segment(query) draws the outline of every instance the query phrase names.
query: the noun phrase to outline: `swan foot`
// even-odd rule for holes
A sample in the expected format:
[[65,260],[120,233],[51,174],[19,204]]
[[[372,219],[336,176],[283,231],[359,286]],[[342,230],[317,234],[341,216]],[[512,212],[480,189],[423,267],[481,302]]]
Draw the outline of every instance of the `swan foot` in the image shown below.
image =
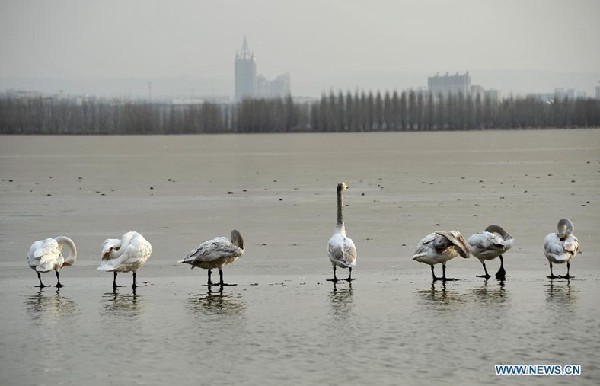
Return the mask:
[[559,278],[568,279],[566,280],[574,278],[575,276],[568,274],[567,274],[563,276],[559,276]]
[[549,279],[557,279],[562,277],[560,276],[558,276],[553,274],[546,277]]
[[357,280],[354,278],[345,278],[347,279],[342,279],[350,283],[351,282]]
[[48,287],[42,283],[39,284],[41,285],[38,285],[34,286],[34,287],[42,289],[43,288]]
[[442,278],[440,279],[444,282],[449,281],[458,281],[461,279],[455,278]]
[[[219,269],[219,279],[220,279],[219,283],[213,284],[211,285],[213,286],[217,286],[221,287],[226,286],[237,286],[237,284],[231,283],[233,284],[227,283],[226,284],[223,280],[223,273],[222,269]],[[211,282],[210,277],[210,275],[209,276],[209,282]],[[209,269],[209,275],[210,273],[210,271]],[[209,288],[211,287],[210,285]]]
[[341,279],[333,278],[331,279],[326,279],[326,281],[330,281],[336,283]]
[[482,264],[484,269],[485,275],[478,275],[477,277],[485,278],[487,281],[490,277],[490,276],[487,270],[487,268],[485,262],[482,261]]
[[56,288],[62,288],[63,286],[60,282],[60,278],[59,271],[56,271],[56,275],[57,281]]
[[501,280],[501,281],[506,279],[506,272],[503,266],[503,257],[501,254],[499,257],[501,263],[499,268],[495,276],[497,280]]
[[205,286],[209,288],[209,289],[213,287],[233,286],[238,286],[238,284],[234,283],[211,283],[204,285]]

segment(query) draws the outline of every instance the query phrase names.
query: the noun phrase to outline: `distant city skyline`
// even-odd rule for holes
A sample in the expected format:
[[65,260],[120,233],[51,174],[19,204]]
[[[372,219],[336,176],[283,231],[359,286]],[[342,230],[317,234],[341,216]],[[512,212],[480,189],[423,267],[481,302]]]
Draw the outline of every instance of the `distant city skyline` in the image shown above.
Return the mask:
[[240,1],[100,1],[78,2],[62,0],[43,2],[28,0],[2,0],[0,9],[0,92],[7,88],[30,89],[48,93],[80,93],[105,96],[148,96],[148,82],[152,82],[152,96],[235,96],[233,58],[244,34],[250,40],[260,62],[260,71],[268,80],[288,71],[293,77],[293,96],[316,97],[328,91],[381,90],[400,90],[427,86],[427,78],[436,74],[469,72],[474,84],[516,94],[552,92],[556,88],[582,90],[593,98],[600,75],[600,49],[596,41],[600,33],[600,2],[593,0],[558,1],[554,0],[458,0],[450,2],[441,0],[407,1],[375,0],[281,2],[273,0]]

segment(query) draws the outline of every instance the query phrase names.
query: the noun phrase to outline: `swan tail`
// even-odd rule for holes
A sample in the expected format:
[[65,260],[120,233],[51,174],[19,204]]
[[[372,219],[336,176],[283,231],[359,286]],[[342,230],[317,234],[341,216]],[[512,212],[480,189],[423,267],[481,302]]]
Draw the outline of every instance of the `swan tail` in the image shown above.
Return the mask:
[[35,269],[37,272],[44,273],[51,271],[54,267],[54,264],[50,262],[42,262],[42,263],[36,266]]
[[98,269],[96,270],[108,272],[113,271],[116,269],[111,265],[109,264],[103,264],[96,268]]

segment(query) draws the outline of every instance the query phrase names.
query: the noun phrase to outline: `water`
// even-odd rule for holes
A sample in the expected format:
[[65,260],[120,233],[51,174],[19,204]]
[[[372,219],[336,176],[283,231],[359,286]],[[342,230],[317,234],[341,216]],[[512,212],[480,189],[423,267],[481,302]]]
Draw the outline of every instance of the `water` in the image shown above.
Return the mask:
[[[528,384],[541,381],[539,377],[497,377],[494,364],[581,364],[582,376],[542,378],[545,384],[597,384],[600,377],[596,356],[600,346],[598,290],[600,286],[597,231],[600,184],[600,130],[565,130],[474,133],[333,134],[172,137],[3,137],[0,143],[0,295],[2,302],[0,346],[0,384],[92,384],[375,384]],[[476,258],[449,261],[447,272],[461,281],[431,284],[429,267],[409,259],[418,240],[435,229],[459,229],[466,237],[492,223],[501,225],[516,238],[513,249],[505,255],[506,283],[475,277],[484,271]],[[218,235],[228,235],[232,227],[242,230],[248,251],[238,262],[225,268],[225,280],[240,285],[207,291],[205,271],[174,264],[198,243]],[[118,236],[131,229],[139,230],[154,246],[154,254],[138,274],[139,289],[133,294],[130,274],[119,274],[117,293],[111,291],[112,275],[96,271],[103,239]],[[80,254],[76,265],[62,270],[63,289],[34,287],[38,280],[23,259],[32,241],[64,233],[75,240]],[[359,258],[352,285],[324,281],[333,274],[324,249],[335,224],[335,184],[347,180],[345,217],[348,232],[358,246]],[[575,280],[548,280],[549,268],[541,250],[543,238],[562,216],[572,218],[584,252],[571,264]],[[53,273],[42,276],[46,284],[56,283]],[[487,270],[494,273],[500,262],[492,261]],[[564,273],[565,266],[557,266],[555,272]]]

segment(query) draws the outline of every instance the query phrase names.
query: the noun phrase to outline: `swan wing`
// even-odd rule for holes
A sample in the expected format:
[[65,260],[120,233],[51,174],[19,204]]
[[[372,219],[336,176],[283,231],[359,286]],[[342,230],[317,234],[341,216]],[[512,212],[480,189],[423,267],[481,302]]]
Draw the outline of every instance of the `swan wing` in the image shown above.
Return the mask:
[[[447,241],[447,242],[439,240],[439,247],[436,246],[436,249],[440,250],[442,249],[446,249],[452,245],[456,247],[458,254],[464,258],[468,258],[470,254],[470,250],[468,245],[463,236],[457,231],[452,230],[450,231],[441,231],[435,232],[444,237]],[[447,245],[448,241],[451,245]],[[437,241],[440,239],[436,239],[436,243]]]
[[418,243],[412,259],[420,262],[430,264],[442,263],[459,255],[465,258],[469,256],[469,248],[461,234],[456,231],[437,231],[427,235]]
[[27,259],[29,266],[39,272],[47,272],[55,268],[56,264],[62,265],[62,259],[59,246],[55,239],[52,238],[48,238],[44,240],[35,241],[30,247]]
[[152,246],[142,235],[138,233],[132,237],[123,252],[122,259],[122,264],[128,264],[144,263],[150,256],[152,252]]
[[578,238],[571,234],[567,238],[564,242],[563,246],[565,250],[566,251],[575,254],[579,251],[579,243]]
[[121,240],[115,239],[106,239],[103,245],[103,255],[101,263],[97,269],[104,271],[111,271],[115,270],[119,271],[119,268],[123,268],[123,270],[138,269],[150,256],[152,252],[152,246],[141,234],[132,231],[126,233]]
[[471,250],[476,257],[483,258],[494,258],[502,254],[512,246],[512,237],[506,240],[501,236],[495,233],[484,231],[471,235],[467,241]]
[[544,253],[548,260],[554,262],[563,262],[569,260],[573,253],[567,254],[564,246],[565,242],[561,240],[559,236],[555,233],[550,233],[545,237],[544,242]]
[[202,243],[188,254],[185,259],[178,261],[181,263],[186,263],[190,264],[215,261],[220,259],[234,257],[238,257],[243,254],[243,250],[230,242],[230,240],[224,237],[218,237]]
[[441,236],[436,233],[430,233],[420,240],[416,247],[415,251],[413,255],[413,259],[416,260],[420,259],[420,258],[432,255],[435,251],[434,245],[440,245],[438,244],[444,240],[438,240]]
[[356,265],[357,255],[356,247],[352,239],[349,238],[340,234],[335,234],[330,239],[328,243],[328,255],[331,262],[343,267],[350,267]]

